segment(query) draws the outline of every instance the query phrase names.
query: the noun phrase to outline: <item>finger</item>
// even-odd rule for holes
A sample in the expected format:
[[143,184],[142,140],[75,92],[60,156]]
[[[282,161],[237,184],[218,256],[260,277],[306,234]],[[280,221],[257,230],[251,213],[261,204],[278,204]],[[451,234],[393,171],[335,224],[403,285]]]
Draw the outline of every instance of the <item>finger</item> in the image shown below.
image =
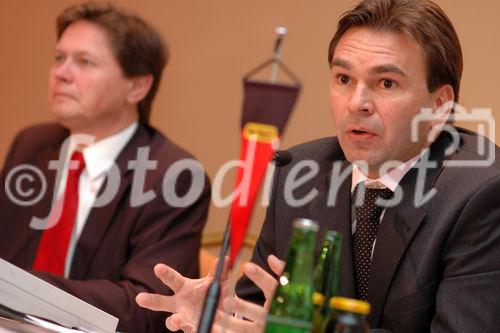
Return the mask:
[[167,265],[161,264],[157,264],[154,268],[154,272],[157,277],[168,287],[175,293],[176,293],[181,289],[185,282],[187,278],[183,276],[175,270]]
[[225,327],[221,326],[217,324],[215,324],[212,326],[211,333],[233,333],[230,331]]
[[267,260],[268,263],[271,269],[275,274],[279,276],[280,275],[283,273],[285,266],[285,261],[283,261],[279,259],[275,256],[274,255],[270,255]]
[[181,330],[185,333],[192,333],[196,332],[196,328],[194,324],[188,321],[184,315],[180,313],[175,313],[170,316],[166,319],[165,324],[168,330],[172,331],[176,331]]
[[[227,323],[223,326],[216,324],[215,323],[212,327],[211,333],[250,333],[263,332],[262,328],[259,329],[255,327],[253,323],[248,321],[244,322],[241,320],[238,321],[243,322],[241,323],[235,324],[237,325]],[[233,320],[237,320],[239,319],[231,319]]]
[[240,319],[235,317],[231,314],[225,313],[221,311],[217,311],[211,333],[220,333],[224,332],[229,333],[246,333],[244,332],[253,333],[262,331],[262,329],[257,329],[258,325],[251,321]]
[[244,333],[240,328],[237,330],[236,331],[225,326],[228,326],[226,325],[221,325],[214,323],[211,330],[211,333]]
[[138,294],[135,299],[138,305],[142,307],[147,308],[151,310],[156,311],[175,312],[175,306],[176,302],[173,296],[162,296],[164,295],[145,293],[144,292]]
[[[228,274],[229,261],[229,257],[225,255],[224,259],[223,268],[221,276],[222,279],[226,278]],[[221,259],[217,258],[213,263],[209,272],[207,276],[212,277],[212,278],[216,276],[215,275],[219,261]]]
[[256,323],[263,325],[266,319],[267,311],[263,307],[253,303],[240,299],[236,297],[232,297],[224,299],[224,307],[228,312],[232,313],[236,313]]
[[274,292],[277,285],[277,281],[273,276],[257,265],[250,262],[244,265],[244,272],[252,282],[253,281],[263,292],[266,300],[272,298]]

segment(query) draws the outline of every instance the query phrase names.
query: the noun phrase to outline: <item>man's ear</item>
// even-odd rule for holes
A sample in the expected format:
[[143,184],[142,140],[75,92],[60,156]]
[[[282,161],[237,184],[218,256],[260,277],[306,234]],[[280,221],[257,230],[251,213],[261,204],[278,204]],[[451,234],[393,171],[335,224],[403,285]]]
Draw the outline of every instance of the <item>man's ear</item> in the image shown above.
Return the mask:
[[454,92],[452,86],[448,84],[445,84],[437,89],[433,94],[432,109],[435,116],[432,126],[440,125],[444,124],[448,119],[454,104]]
[[129,84],[127,98],[127,102],[131,104],[137,104],[146,97],[151,88],[153,81],[153,74],[148,74],[146,75],[142,75],[136,76],[129,78]]

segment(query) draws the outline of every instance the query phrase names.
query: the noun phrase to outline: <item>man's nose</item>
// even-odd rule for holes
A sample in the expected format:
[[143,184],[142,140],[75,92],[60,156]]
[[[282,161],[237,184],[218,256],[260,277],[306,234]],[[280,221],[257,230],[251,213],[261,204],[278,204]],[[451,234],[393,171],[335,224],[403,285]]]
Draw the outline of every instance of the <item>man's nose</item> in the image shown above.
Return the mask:
[[73,66],[70,60],[68,59],[65,60],[57,63],[53,65],[52,72],[56,79],[67,82],[71,82],[73,79]]
[[350,112],[358,113],[362,113],[367,115],[371,115],[374,111],[374,107],[372,101],[371,92],[368,86],[362,84],[358,84],[352,92],[350,98],[348,107]]

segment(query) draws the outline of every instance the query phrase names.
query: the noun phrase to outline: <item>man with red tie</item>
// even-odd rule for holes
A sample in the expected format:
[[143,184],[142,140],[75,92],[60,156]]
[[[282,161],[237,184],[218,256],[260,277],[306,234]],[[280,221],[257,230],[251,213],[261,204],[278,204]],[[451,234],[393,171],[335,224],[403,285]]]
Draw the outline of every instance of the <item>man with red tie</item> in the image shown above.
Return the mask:
[[[118,330],[132,332],[160,332],[164,326],[163,315],[143,310],[134,301],[135,294],[142,291],[169,293],[169,289],[149,274],[156,262],[167,262],[187,276],[198,277],[198,253],[210,197],[208,181],[199,164],[185,151],[149,125],[149,115],[167,58],[167,51],[159,34],[138,16],[108,4],[87,3],[66,8],[57,19],[57,43],[54,54],[54,62],[49,75],[49,101],[57,123],[37,125],[21,131],[14,140],[1,174],[2,188],[0,195],[0,256],[18,266],[119,318]],[[189,160],[196,166],[187,172],[169,173],[170,167],[180,160]],[[198,194],[187,204],[166,200],[170,194],[182,199],[192,191]],[[27,170],[35,170],[35,174],[21,174]],[[22,197],[37,192],[36,198]]]

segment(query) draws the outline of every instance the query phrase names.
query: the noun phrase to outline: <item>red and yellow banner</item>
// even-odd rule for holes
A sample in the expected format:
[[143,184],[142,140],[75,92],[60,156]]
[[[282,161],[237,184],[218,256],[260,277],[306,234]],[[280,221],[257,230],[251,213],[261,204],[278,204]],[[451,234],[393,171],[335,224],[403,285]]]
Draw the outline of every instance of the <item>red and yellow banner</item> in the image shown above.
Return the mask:
[[257,195],[268,165],[279,145],[279,137],[283,131],[299,92],[299,86],[245,80],[245,99],[243,105],[240,158],[244,165],[238,168],[235,187],[235,196],[231,206],[230,221],[230,230],[231,234],[230,243],[231,248],[230,257],[230,264],[232,268],[240,249],[250,220]]

